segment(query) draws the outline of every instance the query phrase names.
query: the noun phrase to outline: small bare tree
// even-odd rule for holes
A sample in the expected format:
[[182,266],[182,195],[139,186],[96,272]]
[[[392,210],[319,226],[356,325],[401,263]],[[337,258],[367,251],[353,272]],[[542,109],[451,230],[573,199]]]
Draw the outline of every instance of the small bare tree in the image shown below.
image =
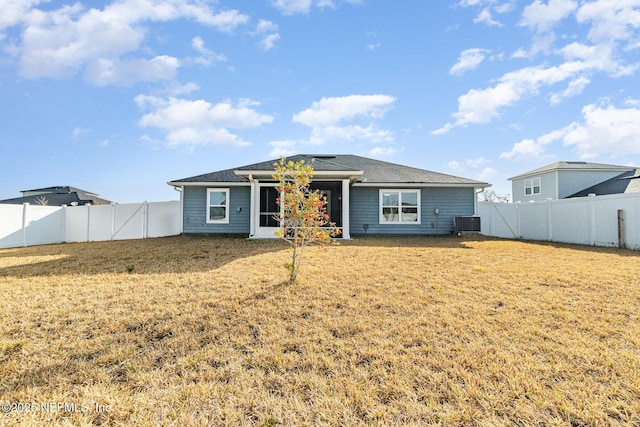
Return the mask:
[[498,194],[493,190],[485,190],[479,193],[478,194],[478,201],[490,202],[501,203],[509,203],[510,194],[501,194],[503,195]]
[[319,190],[311,191],[310,185],[314,172],[312,165],[305,165],[304,159],[298,162],[288,161],[282,157],[279,162],[274,164],[275,172],[273,177],[278,183],[280,213],[278,217],[280,226],[277,232],[278,237],[288,242],[292,248],[292,255],[291,262],[286,265],[290,273],[289,284],[295,283],[300,268],[304,248],[309,245],[319,244],[323,245],[335,243],[332,238],[338,236],[341,231],[331,222],[326,210],[327,200]]

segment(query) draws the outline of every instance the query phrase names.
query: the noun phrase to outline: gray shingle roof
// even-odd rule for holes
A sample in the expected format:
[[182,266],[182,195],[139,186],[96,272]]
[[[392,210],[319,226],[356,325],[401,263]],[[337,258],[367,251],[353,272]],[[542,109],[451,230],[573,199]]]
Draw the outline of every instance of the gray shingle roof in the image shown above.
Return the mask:
[[518,179],[532,175],[558,170],[613,170],[628,171],[634,169],[633,167],[617,165],[578,161],[559,161],[554,163],[535,169],[513,177],[509,178],[509,180],[513,180]]
[[[356,179],[356,183],[374,184],[379,183],[383,184],[397,183],[453,185],[464,185],[482,187],[490,186],[488,183],[441,173],[426,170],[387,162],[354,155],[319,155],[301,154],[288,157],[286,158],[295,162],[303,160],[307,163],[313,162],[314,171],[331,172],[351,172],[360,171],[364,173]],[[254,171],[270,171],[274,170],[274,165],[279,159],[267,161],[239,167],[172,181],[169,184],[217,182],[247,182],[246,178],[236,175],[234,171],[245,172]]]
[[640,192],[640,169],[635,169],[623,173],[615,177],[571,195],[569,198],[578,197],[585,197],[590,194],[603,195],[619,194]]

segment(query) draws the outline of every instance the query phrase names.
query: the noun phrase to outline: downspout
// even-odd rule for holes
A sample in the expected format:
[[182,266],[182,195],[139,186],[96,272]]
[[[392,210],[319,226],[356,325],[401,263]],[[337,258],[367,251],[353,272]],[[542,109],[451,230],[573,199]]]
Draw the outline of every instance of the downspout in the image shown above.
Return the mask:
[[180,207],[179,212],[180,230],[180,234],[183,234],[184,230],[183,215],[183,206],[184,200],[183,202],[184,192],[184,186],[179,187],[173,186],[174,190],[179,192],[180,194]]
[[484,187],[474,187],[474,216],[477,216],[478,214],[478,196],[484,189]]

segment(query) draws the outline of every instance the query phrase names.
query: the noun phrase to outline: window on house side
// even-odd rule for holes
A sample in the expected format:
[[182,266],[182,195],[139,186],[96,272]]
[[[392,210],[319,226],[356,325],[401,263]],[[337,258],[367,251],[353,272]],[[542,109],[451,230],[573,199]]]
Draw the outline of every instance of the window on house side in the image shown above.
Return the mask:
[[207,189],[207,223],[229,223],[229,189]]
[[525,190],[525,195],[532,195],[541,194],[541,179],[542,178],[538,177],[537,178],[533,178],[531,179],[525,180],[524,186]]
[[380,190],[380,224],[387,224],[399,223],[409,224],[420,224],[420,190]]

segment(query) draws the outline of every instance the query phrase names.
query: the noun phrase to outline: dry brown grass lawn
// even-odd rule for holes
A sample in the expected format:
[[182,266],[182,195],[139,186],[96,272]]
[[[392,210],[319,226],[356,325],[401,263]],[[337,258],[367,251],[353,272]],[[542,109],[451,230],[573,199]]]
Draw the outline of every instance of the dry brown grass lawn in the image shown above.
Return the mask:
[[362,238],[306,256],[298,285],[286,286],[288,250],[281,242],[209,237],[177,237],[139,241],[72,244],[0,250],[0,403],[15,402],[12,413],[0,413],[0,424],[45,425],[442,425],[591,426],[640,425],[640,252],[473,238]]

